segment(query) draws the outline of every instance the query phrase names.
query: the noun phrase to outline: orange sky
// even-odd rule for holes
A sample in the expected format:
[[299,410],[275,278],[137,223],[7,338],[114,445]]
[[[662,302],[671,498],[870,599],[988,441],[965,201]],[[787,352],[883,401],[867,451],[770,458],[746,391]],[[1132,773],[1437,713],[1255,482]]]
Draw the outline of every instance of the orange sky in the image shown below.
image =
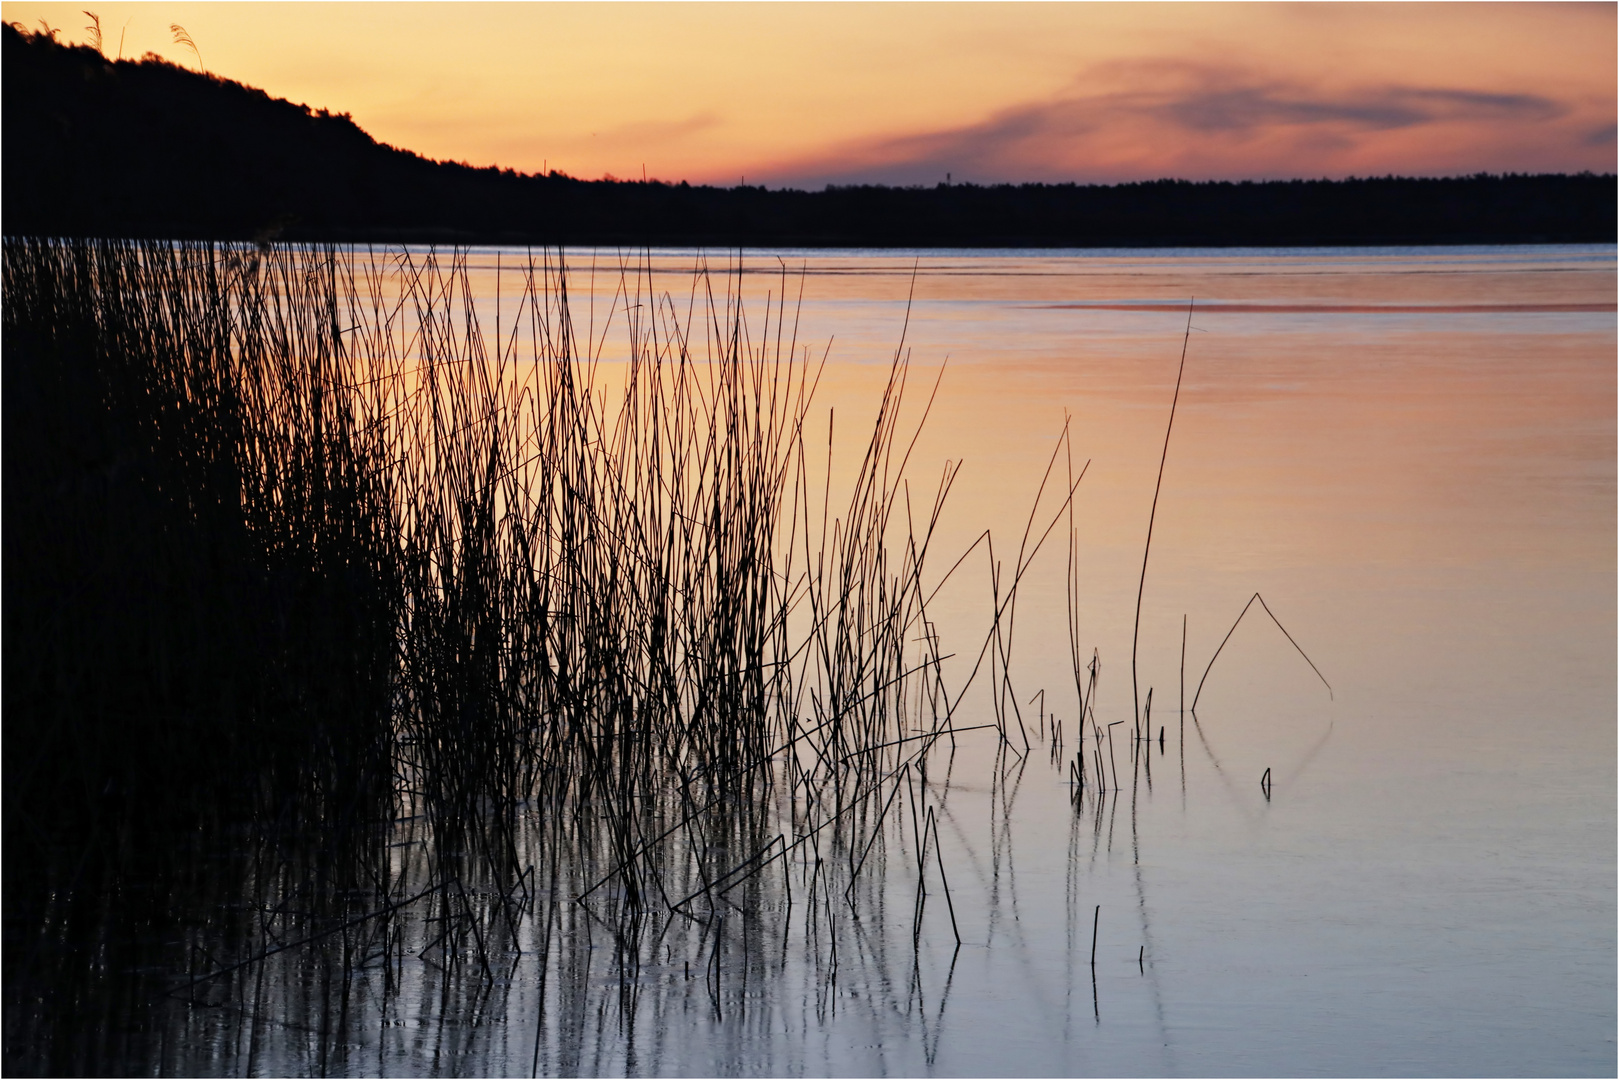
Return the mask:
[[828,182],[1018,181],[1245,178],[1615,169],[1616,4],[943,4],[103,3],[0,3],[2,17],[37,28],[42,17],[68,41],[87,42],[85,6],[101,17],[108,55],[156,53],[195,67],[198,58],[172,41],[171,22],[187,28],[209,70],[311,106],[349,112],[374,137],[430,156],[537,171],[544,166],[588,178],[611,175],[711,182],[819,187]]

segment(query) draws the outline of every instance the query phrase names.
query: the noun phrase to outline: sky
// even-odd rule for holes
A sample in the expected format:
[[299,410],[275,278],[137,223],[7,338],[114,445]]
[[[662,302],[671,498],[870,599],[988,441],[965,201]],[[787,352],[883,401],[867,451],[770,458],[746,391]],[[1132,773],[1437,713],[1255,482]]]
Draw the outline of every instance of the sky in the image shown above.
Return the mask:
[[[1550,4],[586,3],[77,3],[0,2],[0,17],[37,29],[42,18],[70,43],[90,42],[84,6],[99,16],[106,54],[136,59],[149,51],[314,107],[349,113],[374,138],[433,158],[579,176],[819,188],[829,183],[1114,182],[1172,177],[1195,180],[1616,170],[1616,4]],[[185,27],[197,50],[174,42],[173,24]]]

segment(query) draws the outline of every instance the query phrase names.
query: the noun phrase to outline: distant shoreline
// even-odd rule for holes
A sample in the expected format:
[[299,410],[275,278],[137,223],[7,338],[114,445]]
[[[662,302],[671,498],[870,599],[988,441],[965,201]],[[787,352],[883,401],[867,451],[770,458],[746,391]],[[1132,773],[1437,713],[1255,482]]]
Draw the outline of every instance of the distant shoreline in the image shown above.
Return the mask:
[[1240,182],[1154,181],[1113,185],[1037,184],[831,187],[815,191],[580,179],[434,161],[376,142],[347,116],[271,98],[261,90],[159,61],[108,61],[89,47],[64,45],[3,26],[3,119],[5,146],[0,214],[5,235],[386,243],[745,248],[991,248],[1338,247],[1615,242],[1619,237],[1619,184],[1614,175],[1567,174]]

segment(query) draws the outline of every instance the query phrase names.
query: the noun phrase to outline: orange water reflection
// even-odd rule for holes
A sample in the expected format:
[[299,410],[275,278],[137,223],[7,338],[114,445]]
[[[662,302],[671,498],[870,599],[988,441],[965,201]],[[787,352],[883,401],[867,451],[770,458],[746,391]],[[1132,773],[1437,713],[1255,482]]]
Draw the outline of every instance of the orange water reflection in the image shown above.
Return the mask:
[[[967,462],[951,495],[942,550],[960,549],[988,525],[1008,561],[1065,416],[1072,419],[1076,465],[1091,461],[1076,502],[1086,646],[1099,647],[1108,672],[1126,673],[1142,544],[1178,357],[1194,297],[1186,378],[1166,471],[1142,616],[1142,681],[1165,685],[1179,662],[1181,616],[1188,617],[1188,656],[1207,658],[1248,594],[1262,591],[1344,688],[1345,702],[1446,706],[1438,715],[1508,733],[1531,703],[1559,699],[1565,735],[1593,748],[1613,745],[1614,254],[1610,247],[1103,253],[748,253],[743,260],[718,252],[705,258],[719,288],[741,288],[755,333],[787,292],[800,347],[829,358],[818,399],[838,415],[838,462],[852,462],[901,333],[913,367],[908,401],[918,416],[940,364],[949,365],[911,462],[913,501],[922,501],[946,459]],[[1020,679],[1033,689],[1063,684],[1061,551],[1037,561],[1024,605]],[[573,295],[602,337],[620,256],[571,253]],[[699,256],[687,251],[646,254],[661,286],[684,296]],[[988,608],[982,571],[942,596],[964,629]],[[1260,647],[1248,671],[1234,653],[1230,677],[1263,688],[1286,657]],[[1104,679],[1104,708],[1130,710],[1128,678]],[[496,252],[475,252],[475,264],[493,269]]]
[[[947,461],[962,461],[931,564],[936,580],[987,527],[1006,575],[1065,423],[1082,480],[1074,504],[1081,651],[1101,655],[1098,720],[1128,724],[1134,710],[1130,661],[1142,551],[1178,363],[1187,358],[1143,595],[1138,673],[1166,739],[1120,787],[1075,813],[1064,775],[1037,746],[1026,764],[992,760],[985,731],[930,762],[963,949],[936,907],[918,935],[887,939],[881,916],[863,924],[835,999],[816,971],[787,962],[751,1017],[724,1024],[679,982],[651,983],[638,1020],[546,1011],[532,974],[514,976],[501,1023],[460,1027],[474,1071],[886,1074],[1588,1074],[1613,1070],[1616,254],[1611,246],[1380,251],[1037,253],[750,252],[741,266],[724,253],[568,253],[573,318],[610,389],[624,345],[622,277],[645,263],[683,311],[701,264],[719,298],[743,293],[743,336],[825,364],[805,445],[812,467],[831,449],[833,503],[861,454],[897,347],[911,358],[903,430],[918,423],[942,368],[938,394],[908,462],[910,504],[920,516]],[[1075,732],[1064,577],[1068,522],[1053,494],[1069,474],[1066,453],[1034,514],[1033,536],[1059,524],[1022,584],[1012,681],[1032,723],[1031,698]],[[978,548],[932,606],[957,684],[971,667],[990,615],[988,550]],[[515,325],[524,252],[471,252],[480,326],[492,342]],[[439,1043],[422,1038],[434,1008],[406,1002],[376,1037],[378,1062],[440,1071]],[[1248,620],[1203,675],[1232,621],[1257,591],[1332,684],[1331,696],[1272,625]],[[1198,717],[1181,727],[1183,624],[1187,701],[1201,689]],[[1084,964],[1099,907],[1099,976]],[[963,727],[985,720],[983,697],[966,700]]]

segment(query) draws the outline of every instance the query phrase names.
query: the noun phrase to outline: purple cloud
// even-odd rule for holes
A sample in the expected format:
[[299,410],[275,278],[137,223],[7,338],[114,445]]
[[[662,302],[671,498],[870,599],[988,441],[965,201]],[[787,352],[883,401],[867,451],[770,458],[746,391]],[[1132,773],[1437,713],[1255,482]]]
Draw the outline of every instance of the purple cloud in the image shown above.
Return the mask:
[[1548,120],[1562,115],[1567,109],[1548,98],[1527,94],[1494,94],[1460,90],[1388,86],[1333,96],[1292,86],[1238,87],[1185,95],[1160,105],[1146,105],[1143,111],[1154,113],[1193,131],[1230,131],[1282,125],[1336,124],[1371,130],[1387,130],[1451,120]]
[[[1395,160],[1373,165],[1377,172],[1524,168],[1525,146],[1561,152],[1566,161],[1547,161],[1548,169],[1593,167],[1575,160],[1590,157],[1591,116],[1569,127],[1574,108],[1544,95],[1449,87],[1390,84],[1333,90],[1227,68],[1159,62],[1097,68],[1085,81],[1120,89],[1072,93],[1049,101],[1015,106],[968,126],[852,144],[821,158],[774,170],[773,180],[810,186],[847,182],[935,183],[951,172],[957,179],[983,182],[1147,178],[1161,175],[1204,176],[1319,175],[1367,169],[1366,159],[1403,151],[1410,164]],[[1425,129],[1447,133],[1444,149],[1458,163],[1440,162],[1426,144],[1437,141],[1412,135]]]

